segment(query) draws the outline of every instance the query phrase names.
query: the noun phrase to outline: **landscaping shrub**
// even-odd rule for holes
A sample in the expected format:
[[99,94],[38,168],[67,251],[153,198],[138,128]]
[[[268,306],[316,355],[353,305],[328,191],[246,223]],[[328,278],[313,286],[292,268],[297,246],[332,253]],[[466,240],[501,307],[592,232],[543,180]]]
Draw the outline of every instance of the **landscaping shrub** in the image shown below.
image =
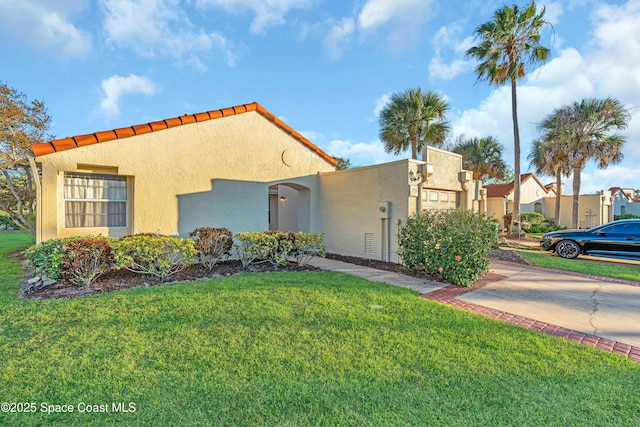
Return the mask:
[[26,249],[23,253],[27,261],[34,269],[35,276],[49,278],[57,281],[61,279],[61,273],[62,269],[61,260],[64,255],[63,250],[64,245],[68,242],[77,239],[81,239],[78,237],[52,239],[41,242]]
[[239,243],[236,246],[238,257],[242,264],[243,268],[247,268],[251,264],[263,262],[271,262],[277,264],[286,264],[286,256],[283,252],[278,250],[280,243],[275,233],[257,232],[240,232],[235,236]]
[[162,280],[194,263],[194,258],[197,253],[192,239],[172,237],[159,235],[145,235],[131,235],[113,242],[113,247],[117,265],[134,272],[158,277]]
[[297,232],[295,235],[295,241],[294,248],[291,254],[297,262],[299,266],[306,265],[313,257],[326,255],[326,250],[324,241],[324,237],[322,234],[314,233]]
[[457,209],[452,211],[433,211],[420,214],[409,217],[405,225],[398,234],[399,252],[403,263],[407,268],[421,269],[430,274],[438,275],[449,282],[463,287],[472,286],[477,279],[487,272],[490,262],[486,255],[496,246],[495,221],[486,215],[462,209]]
[[199,262],[210,271],[220,260],[229,256],[233,245],[233,237],[231,231],[225,228],[200,227],[192,231],[189,235],[194,241],[194,246],[198,253]]
[[633,219],[640,219],[640,216],[635,214],[629,213],[625,213],[623,214],[622,214],[614,216],[614,220]]
[[113,255],[109,239],[103,238],[81,238],[66,242],[62,247],[62,255],[60,259],[60,277],[63,282],[69,283],[78,286],[89,286],[98,278],[103,274],[111,269],[115,264],[115,259]]
[[294,258],[299,265],[304,265],[314,256],[326,254],[324,238],[321,234],[300,232],[296,233],[285,231],[266,231],[264,232],[242,232],[235,235],[238,242],[236,246],[238,257],[245,269],[248,265],[264,262],[269,262],[277,266],[286,265],[289,257]]

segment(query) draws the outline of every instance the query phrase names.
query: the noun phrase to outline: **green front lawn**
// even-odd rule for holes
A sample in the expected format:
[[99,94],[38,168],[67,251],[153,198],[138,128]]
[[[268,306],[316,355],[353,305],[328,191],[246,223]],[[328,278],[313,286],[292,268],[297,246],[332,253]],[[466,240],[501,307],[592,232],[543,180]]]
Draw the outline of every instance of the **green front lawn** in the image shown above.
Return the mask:
[[600,276],[640,282],[640,267],[631,265],[610,264],[578,259],[569,260],[556,256],[551,256],[549,252],[539,253],[520,251],[519,252],[524,258],[536,266]]
[[[0,413],[0,425],[342,425],[369,426],[392,425],[517,425],[538,426],[628,425],[640,419],[640,394],[634,392],[640,382],[640,365],[623,357],[516,327],[418,298],[412,291],[333,272],[244,274],[233,277],[153,288],[142,288],[83,298],[43,301],[18,299],[20,276],[2,273],[0,299],[0,401],[5,402],[34,402],[38,413]],[[74,413],[42,413],[43,405],[72,405]],[[18,269],[17,260],[0,258],[0,273]],[[110,411],[102,413],[78,413],[89,405]],[[0,234],[0,254],[12,245]],[[116,405],[136,412],[114,413],[112,403]]]

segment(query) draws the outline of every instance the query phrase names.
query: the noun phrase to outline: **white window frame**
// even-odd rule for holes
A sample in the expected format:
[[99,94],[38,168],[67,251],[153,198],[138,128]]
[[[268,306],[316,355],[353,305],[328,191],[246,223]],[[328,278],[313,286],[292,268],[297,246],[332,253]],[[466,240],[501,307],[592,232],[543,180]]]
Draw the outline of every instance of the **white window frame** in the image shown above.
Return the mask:
[[[63,198],[64,224],[66,229],[96,228],[123,229],[129,227],[129,181],[126,176],[93,173],[65,172],[63,178]],[[80,225],[72,225],[67,215],[67,202],[78,203],[107,203],[124,203],[124,224],[110,225],[108,219],[109,211],[106,212],[107,224],[103,225],[85,225],[88,223],[85,221]],[[70,185],[67,180],[70,178],[89,178],[93,180],[116,181],[124,182],[124,199],[116,198],[89,198],[67,197],[67,186]],[[95,213],[90,213],[85,216],[95,215]]]

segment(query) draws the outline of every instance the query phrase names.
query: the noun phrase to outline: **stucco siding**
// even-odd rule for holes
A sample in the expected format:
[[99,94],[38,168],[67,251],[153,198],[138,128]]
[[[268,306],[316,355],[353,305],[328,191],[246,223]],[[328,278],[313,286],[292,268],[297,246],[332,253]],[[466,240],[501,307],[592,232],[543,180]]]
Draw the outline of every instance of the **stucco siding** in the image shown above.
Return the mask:
[[[182,234],[187,230],[179,226],[181,210],[178,197],[213,191],[212,180],[217,179],[258,182],[269,182],[293,177],[334,170],[333,166],[256,112],[248,113],[172,128],[161,131],[45,155],[35,159],[41,164],[43,172],[41,202],[43,211],[47,213],[40,218],[41,239],[82,234],[113,234],[114,230],[82,229],[68,229],[64,227],[63,202],[63,172],[75,172],[84,168],[88,170],[106,168],[118,174],[130,177],[132,196],[130,222],[127,232],[133,233],[158,231],[165,234]],[[236,191],[231,193],[236,206],[245,203],[247,209],[253,207],[255,192]],[[268,225],[268,189],[259,190],[265,194],[260,201],[264,218],[264,230]],[[253,216],[240,210],[237,215]],[[190,220],[189,225],[203,226]]]
[[[388,259],[398,263],[397,231],[404,223],[412,207],[415,212],[416,197],[409,197],[408,175],[410,159],[386,164],[320,174],[320,215],[328,252],[374,259]],[[389,202],[389,209],[384,213],[380,211],[380,202]]]

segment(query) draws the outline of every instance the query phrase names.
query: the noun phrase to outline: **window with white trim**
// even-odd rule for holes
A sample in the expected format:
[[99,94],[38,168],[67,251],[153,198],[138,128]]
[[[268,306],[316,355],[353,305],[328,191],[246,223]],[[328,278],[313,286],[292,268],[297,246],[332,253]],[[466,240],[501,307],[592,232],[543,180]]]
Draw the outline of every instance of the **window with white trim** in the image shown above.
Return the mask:
[[65,173],[64,184],[65,228],[95,227],[127,227],[127,178],[123,176],[99,174],[71,173]]

